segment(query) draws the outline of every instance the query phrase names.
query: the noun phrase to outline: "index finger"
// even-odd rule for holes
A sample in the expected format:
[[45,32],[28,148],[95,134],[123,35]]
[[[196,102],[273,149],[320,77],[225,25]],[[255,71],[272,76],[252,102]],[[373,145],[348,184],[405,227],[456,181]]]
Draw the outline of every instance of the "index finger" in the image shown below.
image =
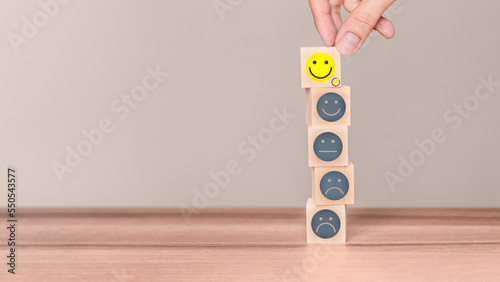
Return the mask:
[[333,46],[335,42],[336,35],[342,24],[342,19],[340,13],[340,7],[343,1],[344,0],[335,0],[331,1],[325,0],[309,0],[311,11],[313,15],[316,28],[326,46]]

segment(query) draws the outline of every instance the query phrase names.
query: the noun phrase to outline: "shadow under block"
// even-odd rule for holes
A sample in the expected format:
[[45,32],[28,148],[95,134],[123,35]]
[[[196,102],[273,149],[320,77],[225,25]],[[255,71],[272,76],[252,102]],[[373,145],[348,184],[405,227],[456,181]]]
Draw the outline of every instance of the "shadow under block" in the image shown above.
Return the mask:
[[348,130],[347,126],[314,126],[316,127],[308,126],[308,153],[309,165],[310,167],[325,166],[349,166],[348,155]]
[[305,111],[306,115],[306,124],[310,126],[351,126],[350,93],[350,86],[343,86],[342,87],[316,88],[306,88],[306,107]]
[[306,205],[306,229],[307,243],[346,243],[346,205],[338,205],[318,206],[314,205],[312,198],[309,198]]
[[341,86],[341,58],[340,54],[335,47],[301,47],[300,51],[301,53],[301,84],[302,88],[319,87],[337,87]]
[[312,167],[312,178],[313,186],[312,197],[315,205],[337,205],[354,204],[354,165],[350,162],[348,166],[326,167]]

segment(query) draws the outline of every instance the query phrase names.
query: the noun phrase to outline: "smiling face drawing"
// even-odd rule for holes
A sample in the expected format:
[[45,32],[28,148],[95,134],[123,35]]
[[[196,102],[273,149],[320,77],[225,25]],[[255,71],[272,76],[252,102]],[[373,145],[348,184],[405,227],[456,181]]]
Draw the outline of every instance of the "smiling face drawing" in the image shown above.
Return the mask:
[[311,221],[311,227],[314,233],[319,237],[324,239],[328,239],[333,237],[339,232],[341,225],[339,216],[334,212],[330,210],[324,209],[317,212],[313,217]]
[[316,156],[320,159],[324,161],[332,161],[336,159],[340,156],[342,152],[343,146],[341,139],[335,134],[331,132],[326,132],[321,134],[315,139],[313,147],[314,152]]
[[321,192],[327,199],[334,200],[339,200],[345,197],[349,190],[349,182],[346,176],[342,173],[338,171],[330,171],[323,176],[320,182],[320,188]]
[[317,103],[317,112],[320,117],[324,120],[329,122],[333,122],[337,121],[343,117],[345,113],[346,109],[346,104],[343,98],[337,93],[330,92],[325,94],[320,97]]
[[335,65],[334,61],[331,56],[325,53],[315,53],[307,60],[306,65],[306,71],[310,78],[315,81],[319,82],[323,82],[329,80],[335,72]]

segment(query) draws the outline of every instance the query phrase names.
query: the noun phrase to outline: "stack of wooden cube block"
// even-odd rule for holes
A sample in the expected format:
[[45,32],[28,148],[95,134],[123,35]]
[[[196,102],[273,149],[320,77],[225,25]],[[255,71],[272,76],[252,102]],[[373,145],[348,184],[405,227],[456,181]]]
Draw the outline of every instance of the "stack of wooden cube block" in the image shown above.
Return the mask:
[[301,85],[306,91],[306,122],[308,126],[308,145],[309,165],[312,169],[312,198],[308,199],[306,206],[307,230],[307,243],[346,243],[346,204],[354,204],[354,168],[348,159],[348,127],[351,121],[350,100],[350,87],[341,85],[341,68],[340,55],[335,47],[302,47],[301,52]]

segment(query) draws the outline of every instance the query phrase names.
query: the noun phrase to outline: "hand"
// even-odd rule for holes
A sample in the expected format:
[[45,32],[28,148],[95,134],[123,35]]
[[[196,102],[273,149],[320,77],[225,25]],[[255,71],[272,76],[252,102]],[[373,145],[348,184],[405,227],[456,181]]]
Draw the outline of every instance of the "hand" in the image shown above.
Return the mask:
[[[393,37],[395,33],[394,26],[392,22],[382,16],[383,12],[396,0],[309,0],[310,5],[316,27],[323,41],[326,46],[336,46],[339,52],[343,55],[352,55],[361,47],[372,30],[375,29],[386,38],[389,39]],[[350,14],[344,23],[340,14],[340,7],[343,5]]]

